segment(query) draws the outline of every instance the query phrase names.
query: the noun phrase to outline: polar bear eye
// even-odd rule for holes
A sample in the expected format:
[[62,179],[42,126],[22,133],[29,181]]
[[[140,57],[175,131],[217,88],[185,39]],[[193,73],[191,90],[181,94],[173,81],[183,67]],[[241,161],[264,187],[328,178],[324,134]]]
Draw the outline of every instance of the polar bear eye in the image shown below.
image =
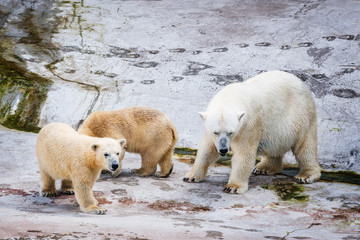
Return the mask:
[[234,133],[232,132],[230,132],[229,131],[228,136],[230,136]]
[[213,131],[214,135],[219,135],[219,132],[214,132]]
[[110,155],[107,153],[105,153],[104,156],[107,157]]
[[118,157],[119,153],[119,152],[117,152],[116,154]]

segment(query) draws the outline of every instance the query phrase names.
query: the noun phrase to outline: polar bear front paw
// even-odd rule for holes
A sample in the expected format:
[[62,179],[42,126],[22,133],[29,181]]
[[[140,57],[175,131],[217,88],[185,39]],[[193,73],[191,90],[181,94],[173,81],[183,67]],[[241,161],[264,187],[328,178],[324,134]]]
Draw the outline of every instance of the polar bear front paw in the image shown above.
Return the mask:
[[204,179],[205,178],[195,174],[193,174],[190,172],[188,172],[183,179],[184,182],[190,182],[188,183],[194,182],[199,183],[197,182],[202,182]]
[[232,193],[239,194],[244,193],[248,190],[248,186],[247,184],[245,185],[229,184],[227,184],[223,190],[226,193]]
[[293,178],[295,182],[300,183],[305,183],[309,184],[314,182],[318,180],[319,179],[320,179],[321,174],[319,170],[319,173],[311,174],[300,174],[300,173]]

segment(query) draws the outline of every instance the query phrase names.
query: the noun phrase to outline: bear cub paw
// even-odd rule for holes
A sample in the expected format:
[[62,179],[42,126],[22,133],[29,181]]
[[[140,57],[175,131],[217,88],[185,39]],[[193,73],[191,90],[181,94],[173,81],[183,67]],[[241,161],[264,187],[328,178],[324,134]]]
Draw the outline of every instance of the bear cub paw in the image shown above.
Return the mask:
[[96,206],[93,206],[95,207],[91,207],[89,210],[85,210],[85,212],[94,214],[98,215],[102,215],[106,214],[107,210],[102,208],[100,208]]
[[46,197],[56,197],[57,195],[57,194],[56,190],[48,190],[44,191],[41,191],[41,196]]
[[75,194],[74,189],[72,188],[63,188],[60,190],[62,194],[68,195],[72,195]]
[[173,171],[173,167],[171,167],[170,171],[168,173],[164,173],[160,171],[159,171],[155,173],[155,176],[161,178],[165,178],[169,177],[169,176],[172,172]]

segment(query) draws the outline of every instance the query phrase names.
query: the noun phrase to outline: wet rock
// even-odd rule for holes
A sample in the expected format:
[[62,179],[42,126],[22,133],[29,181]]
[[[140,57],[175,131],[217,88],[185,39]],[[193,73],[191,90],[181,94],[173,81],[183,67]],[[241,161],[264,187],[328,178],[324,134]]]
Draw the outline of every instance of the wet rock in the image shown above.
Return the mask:
[[159,53],[159,51],[157,50],[150,50],[149,52],[150,54],[154,54],[154,55]]
[[150,68],[155,67],[159,64],[156,62],[138,62],[140,63],[135,63],[134,66],[141,68]]
[[340,39],[347,40],[352,40],[356,37],[353,35],[342,35],[337,37]]
[[184,48],[176,48],[168,50],[173,53],[182,53],[186,51],[186,49]]
[[289,45],[282,45],[281,48],[283,50],[287,50],[291,49],[291,46]]
[[336,38],[336,36],[327,36],[322,38],[325,39],[327,41],[334,41]]
[[249,46],[249,44],[245,43],[241,43],[239,44],[235,44],[241,48],[245,48]]
[[210,81],[217,84],[217,85],[224,86],[228,85],[232,83],[238,82],[242,82],[243,81],[243,77],[239,75],[218,75],[212,74],[209,76],[213,76],[213,77]]
[[114,189],[110,191],[112,192],[112,193],[116,195],[122,196],[126,196],[127,194],[127,190],[125,189]]
[[310,42],[302,42],[304,43],[299,43],[298,46],[301,47],[311,47],[313,44]]
[[128,79],[130,80],[121,80],[122,83],[126,84],[130,84],[134,83],[134,80]]
[[139,82],[143,84],[146,85],[150,85],[155,83],[155,80],[143,80]]
[[211,68],[213,68],[213,67],[209,65],[196,62],[190,62],[189,66],[188,64],[188,68],[183,74],[183,75],[188,76],[194,75],[198,75],[200,71]]
[[47,97],[47,93],[51,84],[51,82],[33,74],[27,74],[29,77],[0,63],[0,98],[1,102],[0,107],[0,123],[7,127],[22,130],[35,132],[39,131],[39,117],[41,112],[41,108]]
[[328,79],[328,77],[324,74],[320,73],[318,74],[312,74],[311,76],[316,79]]
[[178,76],[173,76],[171,80],[171,81],[176,82],[178,82],[184,79],[184,77]]
[[196,50],[192,52],[192,55],[197,55],[203,52],[200,50]]
[[165,201],[158,200],[153,203],[148,205],[148,207],[157,210],[163,210],[161,211],[168,210],[173,210],[184,211],[189,212],[187,211],[194,212],[198,212],[211,211],[211,209],[209,207],[205,206],[201,206],[197,205],[187,202],[178,202],[174,200],[166,201]]
[[118,75],[119,74],[111,73],[104,73],[104,76],[111,78],[117,77]]
[[228,50],[229,49],[225,47],[223,48],[216,48],[212,51],[215,52],[227,52]]
[[81,49],[77,46],[62,46],[60,49],[61,51],[66,53],[67,52],[81,52]]
[[331,55],[333,50],[335,50],[331,47],[319,48],[314,47],[307,50],[307,54],[312,57],[313,57],[314,61],[314,63],[318,65],[318,66],[322,66],[323,62]]
[[338,89],[334,89],[332,92],[334,95],[342,98],[352,98],[359,97],[359,94],[354,91],[353,89],[348,89],[340,88]]
[[255,46],[267,47],[271,45],[271,43],[267,42],[258,42],[260,43],[256,43]]
[[110,46],[110,52],[111,54],[107,56],[114,56],[122,58],[139,58],[140,56],[140,54],[136,53],[133,52],[133,49],[128,49],[115,46]]

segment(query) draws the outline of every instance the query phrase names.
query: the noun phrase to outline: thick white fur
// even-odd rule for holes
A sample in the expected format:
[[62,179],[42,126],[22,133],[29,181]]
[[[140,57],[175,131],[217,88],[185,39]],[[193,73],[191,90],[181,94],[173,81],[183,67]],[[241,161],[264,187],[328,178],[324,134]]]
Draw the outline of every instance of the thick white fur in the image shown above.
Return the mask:
[[297,77],[289,73],[278,71],[270,71],[258,75],[242,83],[231,84],[222,89],[210,102],[206,111],[200,114],[204,120],[206,132],[200,145],[196,160],[191,170],[186,175],[183,181],[192,182],[199,182],[204,180],[209,165],[216,161],[221,148],[227,144],[220,144],[220,140],[228,141],[228,147],[233,152],[231,173],[224,191],[232,193],[245,193],[248,188],[248,179],[255,164],[256,154],[262,155],[262,161],[254,168],[254,174],[274,174],[282,170],[282,156],[291,149],[294,154],[301,170],[295,178],[297,182],[310,183],[320,179],[320,167],[317,160],[317,121],[315,104],[309,88]]
[[56,196],[55,179],[62,179],[61,188],[62,193],[71,194],[75,192],[75,196],[80,206],[81,211],[89,213],[99,214],[103,214],[107,211],[97,206],[97,202],[93,195],[92,190],[94,183],[98,179],[102,169],[109,169],[115,164],[121,167],[121,161],[124,156],[125,151],[124,146],[126,143],[126,139],[117,140],[110,138],[97,138],[79,134],[73,128],[66,124],[60,123],[50,123],[40,130],[36,144],[36,153],[38,160],[42,185],[41,196]]

